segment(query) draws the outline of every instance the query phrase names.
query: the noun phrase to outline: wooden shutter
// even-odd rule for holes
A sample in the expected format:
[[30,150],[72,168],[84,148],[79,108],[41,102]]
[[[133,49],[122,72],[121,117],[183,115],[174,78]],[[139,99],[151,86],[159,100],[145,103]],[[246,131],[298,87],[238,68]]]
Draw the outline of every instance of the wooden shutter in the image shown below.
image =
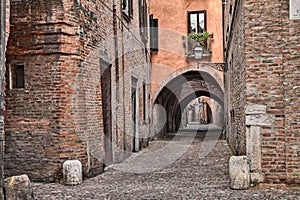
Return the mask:
[[151,52],[157,52],[158,50],[158,19],[154,19],[152,14],[150,17],[150,48]]

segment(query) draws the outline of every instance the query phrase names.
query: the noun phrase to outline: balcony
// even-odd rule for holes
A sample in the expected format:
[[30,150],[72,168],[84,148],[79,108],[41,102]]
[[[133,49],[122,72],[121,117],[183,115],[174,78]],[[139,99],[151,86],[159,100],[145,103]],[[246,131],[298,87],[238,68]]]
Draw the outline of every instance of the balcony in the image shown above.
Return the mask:
[[183,46],[185,50],[185,55],[186,59],[191,60],[195,59],[194,50],[197,45],[200,45],[203,49],[203,55],[202,57],[210,59],[211,55],[210,41],[213,36],[214,35],[207,33],[209,32],[205,32],[203,33],[192,33],[187,36],[182,36]]

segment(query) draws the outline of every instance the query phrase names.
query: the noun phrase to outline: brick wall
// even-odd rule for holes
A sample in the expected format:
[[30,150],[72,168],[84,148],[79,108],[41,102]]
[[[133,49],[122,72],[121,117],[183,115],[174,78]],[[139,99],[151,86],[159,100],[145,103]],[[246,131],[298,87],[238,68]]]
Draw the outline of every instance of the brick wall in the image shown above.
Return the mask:
[[[0,184],[3,185],[4,177],[4,163],[3,165],[4,153],[3,151],[4,147],[4,135],[5,137],[4,128],[4,114],[5,108],[4,95],[5,97],[4,88],[5,81],[3,77],[5,73],[5,57],[6,51],[7,41],[9,34],[9,17],[10,7],[9,2],[10,1],[6,0],[5,1],[1,1],[0,10],[0,32],[1,36],[0,43],[0,72],[2,79],[1,77],[0,84],[0,95],[1,93],[0,100],[0,138],[1,136],[0,146],[1,150],[0,155],[1,166],[0,167]],[[3,189],[1,186],[0,191],[0,198],[3,199],[4,195]]]
[[[7,84],[6,100],[7,108],[5,120],[6,144],[5,148],[6,156],[5,170],[7,176],[26,173],[34,180],[54,179],[59,178],[62,164],[66,159],[79,159],[83,164],[84,176],[92,176],[102,172],[105,161],[105,153],[103,125],[103,114],[109,110],[102,110],[101,78],[100,61],[104,61],[111,66],[112,96],[112,139],[115,144],[114,151],[114,161],[122,159],[128,155],[123,152],[125,146],[132,146],[131,101],[130,80],[134,70],[141,86],[142,79],[149,84],[149,68],[141,68],[136,62],[143,63],[148,66],[145,52],[141,49],[132,55],[120,57],[124,48],[121,41],[133,37],[126,37],[120,34],[125,27],[136,27],[138,23],[138,10],[135,6],[136,17],[127,25],[122,21],[120,5],[115,6],[116,14],[114,19],[112,2],[87,1],[73,2],[60,0],[46,2],[42,1],[34,2],[26,2],[12,1],[11,8],[11,34],[7,57],[7,80],[13,80],[15,76],[8,74],[17,65],[24,64],[25,72],[25,88],[9,88],[11,83]],[[137,129],[147,131],[142,125],[147,126],[148,121],[139,124]],[[119,33],[117,47],[113,37],[115,33]],[[120,53],[115,55],[116,46]],[[125,136],[129,137],[128,141],[124,140]],[[137,66],[135,70],[132,66]]]
[[[244,18],[243,1],[237,4],[233,1],[229,1],[225,6],[224,14],[225,16],[225,26],[226,30],[225,35],[225,43],[228,45],[226,50],[227,66],[227,70],[225,76],[225,96],[227,96],[225,110],[226,108],[226,122],[227,126],[226,130],[230,145],[234,148],[236,155],[242,155],[246,153],[246,139],[245,118],[244,113],[246,84],[245,83],[245,67],[244,44]],[[239,28],[230,30],[230,27],[239,27]],[[234,18],[234,14],[236,17]]]
[[[246,98],[248,104],[266,105],[266,114],[273,118],[273,122],[264,125],[261,131],[262,137],[262,142],[261,146],[262,150],[262,161],[261,165],[263,171],[266,175],[266,179],[273,179],[275,182],[284,181],[286,177],[285,160],[284,105],[282,63],[283,65],[282,48],[282,39],[281,32],[282,26],[281,17],[281,5],[279,1],[272,2],[272,5],[265,1],[258,2],[252,1],[245,5],[250,20],[247,20],[245,25],[247,30],[249,30],[246,34],[247,45],[246,49],[247,63],[247,91]],[[262,122],[262,119],[258,121]]]
[[[280,182],[299,183],[299,135],[299,79],[299,57],[299,38],[296,33],[299,33],[299,20],[289,20],[289,1],[264,1],[250,0],[244,2],[238,9],[238,11],[245,10],[245,16],[238,14],[232,18],[237,22],[241,16],[246,20],[239,26],[236,25],[230,28],[232,32],[244,31],[245,50],[243,52],[245,56],[236,58],[237,62],[241,62],[244,57],[246,72],[244,75],[245,80],[235,86],[238,87],[246,85],[245,100],[245,114],[247,129],[247,154],[251,160],[251,171],[264,174],[267,182]],[[231,99],[237,100],[237,97],[229,93],[228,98],[229,106],[234,106]],[[228,78],[233,77],[239,74],[233,71],[227,71]],[[226,50],[229,51],[235,45],[229,44]],[[230,62],[230,57],[226,57],[229,64]],[[234,3],[239,1],[231,1]],[[228,112],[227,117],[230,117]]]
[[[253,19],[248,21],[245,26],[253,32],[249,32],[246,39],[247,41],[256,40],[248,45],[246,49],[247,60],[252,63],[247,63],[248,70],[247,71],[248,77],[247,84],[251,90],[257,92],[247,92],[247,100],[249,104],[262,104],[266,106],[266,114],[272,123],[266,124],[261,128],[262,140],[262,170],[266,177],[267,181],[278,182],[299,182],[299,161],[298,157],[299,149],[299,139],[295,133],[299,133],[299,120],[299,107],[294,105],[299,103],[299,94],[295,88],[299,71],[295,66],[299,65],[299,59],[293,59],[300,40],[297,36],[297,29],[299,32],[299,23],[296,21],[289,20],[288,13],[288,1],[276,1],[271,4],[266,1],[261,2],[256,2],[257,8],[253,10],[253,4],[246,5],[248,11],[248,15]],[[251,51],[255,45],[256,52]]]
[[[74,25],[66,18],[62,12],[64,6],[62,1],[40,2],[17,2],[11,1],[11,36],[8,43],[7,62],[7,70],[6,81],[7,79],[6,102],[7,108],[5,120],[6,124],[5,130],[6,134],[5,157],[5,172],[7,176],[26,173],[34,179],[54,178],[60,171],[61,165],[63,161],[72,157],[80,159],[86,167],[86,151],[80,143],[76,141],[76,133],[74,121],[71,117],[71,98],[70,96],[73,92],[71,86],[74,82],[74,78],[78,70],[79,52],[78,50],[80,46]],[[9,73],[13,73],[15,65],[24,65],[25,81],[25,88],[11,88],[13,77]],[[68,39],[63,39],[68,35]]]
[[10,28],[9,24],[11,23],[9,23],[10,9],[10,1],[8,0],[6,0],[6,42],[8,39],[10,30],[9,26]]
[[[3,11],[1,8],[1,15],[0,21],[1,25],[1,45],[0,62],[1,66],[0,73],[1,74],[3,75],[5,72],[5,58],[7,42],[9,35],[10,30],[9,29],[9,22],[10,6],[10,2],[7,0],[0,6],[4,6],[5,4],[5,7],[3,7]],[[0,134],[2,138],[4,135],[4,112],[5,108],[4,101],[4,87],[5,81],[6,80],[2,79],[0,84],[1,92],[1,98],[0,113]],[[2,40],[2,36],[5,36],[4,40]],[[6,12],[5,13],[5,15],[2,15],[3,14],[2,11]],[[5,32],[2,32],[4,30],[5,28]]]
[[300,89],[299,85],[300,79],[300,60],[299,56],[300,50],[300,37],[299,39],[300,25],[299,20],[289,20],[289,14],[288,10],[289,6],[289,1],[283,1],[279,8],[281,12],[282,28],[282,39],[281,46],[282,44],[283,64],[283,83],[284,105],[284,116],[285,114],[284,124],[286,147],[286,162],[287,182],[296,183],[300,183],[300,139],[299,135],[300,131]]
[[[1,15],[1,21],[0,23],[4,22],[4,24],[1,24],[1,32],[5,26],[5,33],[3,34],[5,37],[4,41],[0,41],[5,43],[0,45],[2,49],[2,46],[5,50],[4,52],[3,50],[0,55],[1,56],[0,60],[1,66],[0,72],[2,75],[5,74],[5,66],[4,66],[6,61],[5,57],[6,51],[6,48],[10,30],[9,16],[10,14],[10,1],[8,0],[5,1],[5,6],[7,6],[3,9],[5,10],[5,15],[3,15],[4,19],[3,20]],[[5,79],[1,80],[1,104],[0,125],[0,134],[2,138],[4,135],[4,112],[5,108],[4,95],[4,89]],[[1,35],[2,37],[2,32]]]

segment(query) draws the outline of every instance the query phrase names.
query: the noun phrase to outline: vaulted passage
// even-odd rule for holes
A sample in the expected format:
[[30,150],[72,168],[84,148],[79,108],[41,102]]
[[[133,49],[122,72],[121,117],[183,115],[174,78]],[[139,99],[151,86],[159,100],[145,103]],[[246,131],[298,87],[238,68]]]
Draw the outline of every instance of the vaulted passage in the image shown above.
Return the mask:
[[170,81],[162,88],[154,102],[153,113],[154,130],[156,135],[162,135],[168,132],[177,132],[180,128],[184,128],[191,122],[199,122],[199,124],[207,124],[212,123],[220,127],[223,125],[223,98],[224,94],[222,89],[218,83],[209,73],[195,70],[186,72],[176,77]]

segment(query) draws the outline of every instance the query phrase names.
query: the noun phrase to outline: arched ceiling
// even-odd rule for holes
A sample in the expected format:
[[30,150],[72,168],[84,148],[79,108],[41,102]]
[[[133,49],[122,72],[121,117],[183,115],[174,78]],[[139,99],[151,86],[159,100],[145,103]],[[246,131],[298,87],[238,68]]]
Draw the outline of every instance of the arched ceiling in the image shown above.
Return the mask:
[[224,94],[222,89],[214,78],[209,74],[205,72],[193,71],[189,71],[175,78],[166,85],[161,91],[158,96],[162,97],[164,104],[171,98],[177,98],[178,102],[183,102],[183,105],[187,103],[184,102],[190,101],[200,96],[207,96],[212,98],[219,102],[222,106],[223,102],[223,98]]

